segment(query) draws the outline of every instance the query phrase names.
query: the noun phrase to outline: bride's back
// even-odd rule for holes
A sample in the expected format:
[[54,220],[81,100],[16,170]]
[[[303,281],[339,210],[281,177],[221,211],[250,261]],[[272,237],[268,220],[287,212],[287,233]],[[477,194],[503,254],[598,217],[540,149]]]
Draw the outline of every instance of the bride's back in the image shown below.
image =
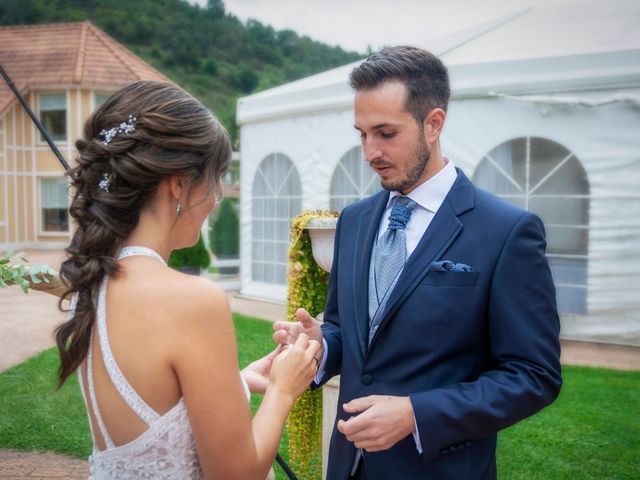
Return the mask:
[[[173,364],[180,332],[181,309],[189,306],[179,300],[191,297],[189,287],[195,279],[168,269],[154,259],[147,257],[132,257],[120,261],[121,271],[116,277],[109,279],[105,305],[105,318],[109,344],[115,360],[122,373],[135,392],[159,415],[163,415],[178,403],[182,394]],[[94,385],[97,403],[101,411],[106,428],[115,445],[122,445],[135,439],[148,429],[148,425],[132,410],[115,387],[106,369],[97,335],[94,335],[92,344]],[[101,451],[107,446],[95,423],[95,416],[92,411],[96,444]],[[82,368],[86,370],[86,361]]]

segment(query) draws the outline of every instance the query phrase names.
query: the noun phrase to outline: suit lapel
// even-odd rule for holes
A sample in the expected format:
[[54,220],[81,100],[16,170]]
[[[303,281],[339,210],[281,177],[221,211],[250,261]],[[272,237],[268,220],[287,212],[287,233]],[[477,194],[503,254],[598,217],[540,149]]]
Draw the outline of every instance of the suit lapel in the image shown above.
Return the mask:
[[369,347],[371,349],[384,328],[402,303],[414,290],[427,272],[430,264],[440,258],[462,231],[463,225],[457,216],[473,207],[474,199],[474,187],[462,172],[458,170],[458,176],[450,191],[415,249],[408,259],[395,287],[389,297],[384,314],[379,327]]
[[360,213],[354,247],[354,270],[353,274],[354,290],[355,320],[359,342],[363,356],[367,350],[369,326],[368,299],[368,290],[369,270],[373,244],[376,235],[379,229],[380,221],[388,201],[389,192],[383,191],[373,197],[369,206]]

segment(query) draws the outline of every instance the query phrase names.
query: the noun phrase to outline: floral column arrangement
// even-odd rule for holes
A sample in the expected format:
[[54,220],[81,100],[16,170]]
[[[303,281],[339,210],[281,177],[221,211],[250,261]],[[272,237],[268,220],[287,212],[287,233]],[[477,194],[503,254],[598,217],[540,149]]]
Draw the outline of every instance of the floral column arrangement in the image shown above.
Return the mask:
[[[287,315],[288,321],[296,321],[295,313],[298,308],[304,308],[314,317],[324,310],[327,294],[328,273],[318,266],[313,256],[309,233],[306,229],[312,220],[324,218],[334,218],[338,216],[338,212],[318,211],[305,211],[293,220],[291,230],[291,243],[288,256],[289,260]],[[289,457],[300,478],[304,480],[314,480],[322,477],[322,393],[320,388],[312,391],[308,391],[296,402],[288,420]]]

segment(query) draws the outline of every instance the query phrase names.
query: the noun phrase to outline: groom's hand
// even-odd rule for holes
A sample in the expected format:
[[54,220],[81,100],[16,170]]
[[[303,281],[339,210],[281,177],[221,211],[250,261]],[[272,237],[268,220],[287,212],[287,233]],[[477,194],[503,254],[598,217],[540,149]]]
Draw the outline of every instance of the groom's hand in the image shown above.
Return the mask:
[[[300,333],[304,333],[308,335],[309,339],[318,341],[322,345],[322,338],[321,322],[315,320],[304,308],[299,308],[296,313],[297,322],[281,321],[276,321],[273,325],[274,334],[272,339],[277,343],[285,345],[289,345],[295,343]],[[321,350],[318,354],[321,359],[323,351]]]
[[337,424],[337,428],[350,441],[354,443],[357,448],[362,448],[369,452],[374,452],[388,449],[401,440],[415,431],[415,422],[413,408],[409,397],[387,396],[372,395],[367,397],[357,398],[343,405],[344,411],[355,415],[346,421],[340,419]]

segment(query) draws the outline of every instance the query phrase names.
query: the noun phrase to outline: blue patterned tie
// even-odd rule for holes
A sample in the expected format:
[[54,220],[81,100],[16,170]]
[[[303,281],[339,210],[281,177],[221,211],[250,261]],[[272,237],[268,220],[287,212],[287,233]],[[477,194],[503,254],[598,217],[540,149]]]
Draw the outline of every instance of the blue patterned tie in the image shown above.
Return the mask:
[[393,205],[389,219],[389,224],[387,229],[379,239],[376,245],[374,253],[375,279],[376,291],[379,304],[385,296],[390,287],[394,284],[396,278],[403,267],[406,260],[406,234],[405,229],[416,203],[407,197],[403,196],[396,196],[393,200]]

